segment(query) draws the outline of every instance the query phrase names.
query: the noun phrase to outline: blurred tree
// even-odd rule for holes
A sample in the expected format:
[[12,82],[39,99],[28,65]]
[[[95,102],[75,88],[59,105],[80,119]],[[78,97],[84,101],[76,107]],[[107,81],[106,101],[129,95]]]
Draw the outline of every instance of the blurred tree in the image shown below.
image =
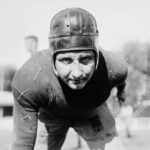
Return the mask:
[[140,71],[133,68],[133,66],[129,65],[128,68],[127,86],[127,95],[126,102],[127,106],[129,104],[133,106],[135,106],[138,102],[139,101],[140,101],[144,98],[145,92],[146,75],[141,72]]
[[128,69],[127,86],[127,98],[126,103],[131,105],[134,106],[140,101],[144,99],[145,99],[146,89],[146,83],[148,75],[147,63],[148,63],[147,51],[148,49],[148,44],[144,44],[136,41],[137,42],[129,42],[124,45],[122,53],[126,60],[127,60],[128,65]]
[[4,77],[3,79],[4,73],[4,68],[1,64],[0,67],[0,90],[3,90],[3,83]]
[[146,84],[146,88],[145,97],[144,98],[148,100],[150,100],[150,44],[148,43],[146,44],[147,50],[147,73]]
[[128,64],[132,66],[134,69],[139,71],[145,74],[146,73],[147,75],[147,44],[143,44],[139,42],[129,42],[125,44],[123,48],[123,55],[126,59]]

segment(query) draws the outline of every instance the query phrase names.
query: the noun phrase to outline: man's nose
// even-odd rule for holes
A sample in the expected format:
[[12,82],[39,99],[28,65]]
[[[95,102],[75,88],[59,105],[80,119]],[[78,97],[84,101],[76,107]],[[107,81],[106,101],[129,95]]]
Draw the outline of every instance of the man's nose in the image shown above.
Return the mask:
[[80,78],[82,75],[82,70],[80,64],[74,64],[72,67],[72,72],[71,70],[72,77],[76,79],[76,78]]

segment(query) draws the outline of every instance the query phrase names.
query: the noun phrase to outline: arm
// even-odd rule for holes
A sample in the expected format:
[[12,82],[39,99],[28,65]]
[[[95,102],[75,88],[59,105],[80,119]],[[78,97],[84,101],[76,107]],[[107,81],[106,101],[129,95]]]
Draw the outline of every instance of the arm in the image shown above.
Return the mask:
[[[50,81],[49,72],[49,57],[47,57],[46,58],[48,52],[46,50],[47,54],[39,52],[26,62],[24,64],[16,73],[13,79],[12,83],[12,87],[14,98],[14,110],[13,114],[14,120],[14,129],[13,146],[13,150],[33,150],[34,148],[37,131],[38,112],[40,107],[43,107],[48,105],[50,100],[49,95],[49,79]],[[46,56],[45,56],[41,54],[45,54]]]
[[[12,150],[33,150],[34,148],[36,136],[37,130],[37,110],[33,107],[29,107],[27,100],[23,95],[21,97],[20,95],[17,91],[17,90],[13,88],[14,102],[13,119],[14,128],[13,133],[13,137]],[[26,102],[25,104],[23,103]]]

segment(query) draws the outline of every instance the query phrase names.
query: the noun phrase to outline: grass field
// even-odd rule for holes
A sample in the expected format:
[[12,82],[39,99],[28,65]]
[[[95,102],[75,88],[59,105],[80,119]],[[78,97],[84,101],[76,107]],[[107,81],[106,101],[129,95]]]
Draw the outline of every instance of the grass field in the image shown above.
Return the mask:
[[10,149],[11,139],[12,135],[11,137],[11,132],[9,131],[0,131],[0,149],[3,150],[9,150]]
[[[150,150],[150,143],[149,139],[150,135],[150,130],[149,132],[145,131],[141,131],[137,132],[137,131],[132,132],[133,137],[131,138],[126,138],[125,134],[126,133],[122,131],[120,132],[119,133],[119,134],[123,143],[127,150]],[[0,149],[3,150],[9,150],[11,141],[11,132],[9,131],[0,131]],[[71,139],[72,141],[72,138]]]
[[[124,130],[119,130],[119,135],[123,144],[126,148],[126,150],[150,150],[150,139],[149,141],[150,134],[150,130],[146,130],[146,129],[144,130],[135,130],[131,131],[132,135],[132,137],[131,138],[127,138]],[[0,127],[0,150],[9,150],[11,142],[12,137],[12,133],[11,130],[7,130],[7,128],[4,130],[3,131]],[[70,141],[68,143],[72,144],[76,144],[76,142],[73,143],[74,139],[76,138],[74,134],[73,133],[69,139]],[[67,150],[72,150],[71,148],[69,149],[68,147]],[[0,121],[0,125],[2,122],[3,121]],[[84,147],[83,149],[85,150]],[[69,148],[69,144],[68,145]],[[80,150],[82,150],[81,148]]]
[[132,136],[131,138],[127,138],[125,134],[126,133],[122,131],[122,132],[119,133],[121,138],[121,140],[123,144],[126,148],[128,150],[150,150],[150,141],[149,139],[150,135],[150,131],[132,131]]

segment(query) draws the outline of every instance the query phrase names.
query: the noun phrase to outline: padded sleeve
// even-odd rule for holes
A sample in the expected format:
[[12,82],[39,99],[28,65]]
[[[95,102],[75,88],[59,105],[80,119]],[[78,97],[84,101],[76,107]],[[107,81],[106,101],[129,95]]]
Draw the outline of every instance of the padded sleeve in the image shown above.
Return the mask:
[[26,105],[22,105],[21,101],[26,101],[24,96],[19,97],[21,96],[20,95],[17,91],[17,90],[13,88],[14,101],[13,114],[13,136],[12,145],[12,149],[17,150],[32,150],[34,149],[35,141],[37,133],[37,119],[38,113],[36,109],[29,107]]
[[127,64],[124,58],[121,56],[117,54],[111,52],[103,51],[102,52],[102,53],[104,56],[106,63],[108,74],[108,78],[110,85],[111,89],[112,88],[119,85],[120,84],[126,80],[127,74],[128,73],[127,68]]
[[21,102],[22,104],[27,106],[33,108],[33,107],[37,109],[40,107],[42,107],[47,106],[47,105],[49,102],[49,91],[50,93],[49,86],[49,81],[50,79],[48,75],[49,74],[48,69],[49,71],[49,67],[42,63],[42,61],[45,62],[45,57],[44,57],[40,54],[39,54],[34,57],[28,60],[16,73],[13,79],[12,83],[12,87],[18,91],[19,94],[20,92],[20,97],[23,96],[25,97],[24,101]]

